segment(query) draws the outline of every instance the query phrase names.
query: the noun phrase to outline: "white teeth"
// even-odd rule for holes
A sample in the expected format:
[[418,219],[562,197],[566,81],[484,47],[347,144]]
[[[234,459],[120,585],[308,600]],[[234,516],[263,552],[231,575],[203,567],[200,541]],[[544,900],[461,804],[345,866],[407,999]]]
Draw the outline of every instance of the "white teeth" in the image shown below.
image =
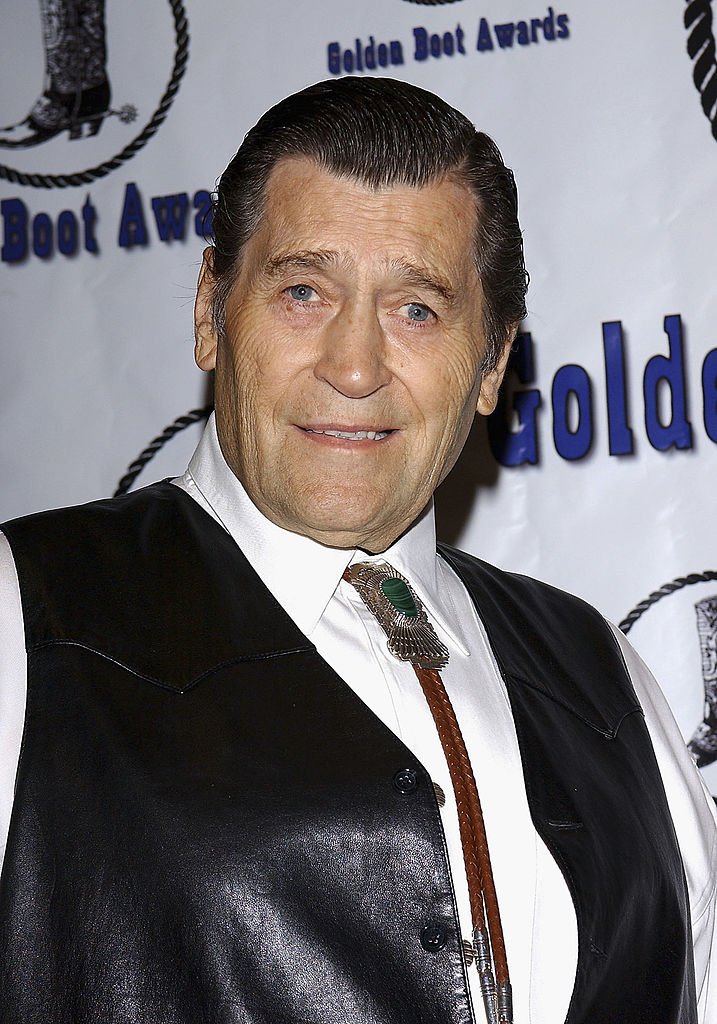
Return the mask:
[[351,432],[341,431],[328,429],[326,430],[309,430],[309,432],[325,434],[331,436],[343,439],[356,440],[371,440],[382,439],[388,435],[388,431],[383,432],[379,431],[366,430]]
[[375,432],[362,431],[350,432],[331,430],[327,430],[322,433],[339,438],[355,440],[375,439]]

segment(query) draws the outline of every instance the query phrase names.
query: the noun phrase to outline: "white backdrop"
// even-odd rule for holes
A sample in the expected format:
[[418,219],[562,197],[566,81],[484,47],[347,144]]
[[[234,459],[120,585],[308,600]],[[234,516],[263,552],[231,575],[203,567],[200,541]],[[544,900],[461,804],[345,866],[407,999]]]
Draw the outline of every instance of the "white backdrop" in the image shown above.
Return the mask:
[[[167,423],[212,399],[191,358],[191,304],[202,244],[201,215],[217,176],[260,113],[285,94],[334,73],[391,74],[440,93],[497,140],[518,181],[531,286],[520,361],[490,434],[513,431],[497,460],[480,425],[438,498],[442,536],[502,566],[534,575],[584,596],[617,622],[657,590],[661,596],[637,616],[629,636],[662,680],[687,740],[704,716],[705,687],[716,686],[717,558],[714,541],[717,422],[717,340],[712,252],[717,232],[717,143],[712,125],[715,58],[710,0],[610,0],[550,6],[534,0],[455,0],[451,2],[292,0],[106,0],[107,62],[114,111],[94,137],[70,140],[68,130],[26,148],[0,148],[3,338],[0,377],[0,519],[112,493],[129,463]],[[0,124],[20,122],[42,91],[44,60],[41,8],[27,0],[5,0],[0,12]],[[176,436],[137,478],[137,485],[181,471],[200,430],[196,425]],[[717,792],[717,762],[704,772]],[[673,592],[659,588],[675,579],[685,580]],[[79,9],[89,0],[65,0]]]

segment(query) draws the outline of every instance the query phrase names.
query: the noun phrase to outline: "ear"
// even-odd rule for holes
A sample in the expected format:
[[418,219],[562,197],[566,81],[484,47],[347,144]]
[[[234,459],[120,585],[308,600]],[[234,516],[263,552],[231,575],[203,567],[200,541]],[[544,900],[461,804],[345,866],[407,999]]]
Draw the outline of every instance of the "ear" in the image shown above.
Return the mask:
[[485,374],[482,379],[477,404],[477,410],[479,414],[486,416],[490,415],[496,407],[499,390],[505,374],[513,342],[517,332],[517,326],[510,329],[509,334],[497,363],[494,367]]
[[207,372],[213,370],[216,362],[217,344],[217,338],[213,318],[213,302],[214,292],[213,269],[213,246],[208,246],[204,251],[202,264],[199,275],[194,310],[195,334],[195,345],[194,354],[196,363],[200,369]]

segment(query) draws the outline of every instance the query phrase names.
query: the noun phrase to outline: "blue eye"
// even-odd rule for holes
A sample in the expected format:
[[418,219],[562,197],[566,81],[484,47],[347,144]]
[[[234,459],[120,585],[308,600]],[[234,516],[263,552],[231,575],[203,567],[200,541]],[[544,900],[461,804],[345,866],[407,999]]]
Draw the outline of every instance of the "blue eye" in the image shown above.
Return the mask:
[[428,307],[418,303],[409,303],[406,307],[406,314],[408,318],[416,322],[423,322],[429,319],[430,313]]
[[307,302],[312,301],[316,294],[313,288],[304,284],[299,284],[289,287],[287,290],[291,298],[299,302]]

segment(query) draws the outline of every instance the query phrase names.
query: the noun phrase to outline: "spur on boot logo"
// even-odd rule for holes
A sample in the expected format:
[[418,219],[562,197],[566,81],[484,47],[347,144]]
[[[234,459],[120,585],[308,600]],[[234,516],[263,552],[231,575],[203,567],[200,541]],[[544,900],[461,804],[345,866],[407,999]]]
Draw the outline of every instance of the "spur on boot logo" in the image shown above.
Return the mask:
[[708,570],[677,578],[663,585],[638,604],[619,625],[626,634],[638,626],[631,638],[639,648],[644,647],[651,665],[664,689],[694,759],[700,768],[714,767],[712,771],[717,770],[717,571]]
[[30,10],[28,0],[9,0],[9,9],[22,7],[23,17],[0,14],[0,32],[13,55],[14,68],[6,72],[13,88],[0,88],[0,92],[0,178],[23,185],[45,188],[83,185],[105,176],[134,156],[152,138],[166,118],[186,68],[189,45],[187,18],[182,0],[147,6],[136,0],[105,4],[107,0],[34,0],[36,7]]
[[713,15],[712,0],[688,0],[684,10],[684,24],[687,31],[687,50],[693,66],[692,76],[694,84],[699,94],[702,109],[710,124],[713,137],[717,140],[717,66],[715,37],[713,29]]

